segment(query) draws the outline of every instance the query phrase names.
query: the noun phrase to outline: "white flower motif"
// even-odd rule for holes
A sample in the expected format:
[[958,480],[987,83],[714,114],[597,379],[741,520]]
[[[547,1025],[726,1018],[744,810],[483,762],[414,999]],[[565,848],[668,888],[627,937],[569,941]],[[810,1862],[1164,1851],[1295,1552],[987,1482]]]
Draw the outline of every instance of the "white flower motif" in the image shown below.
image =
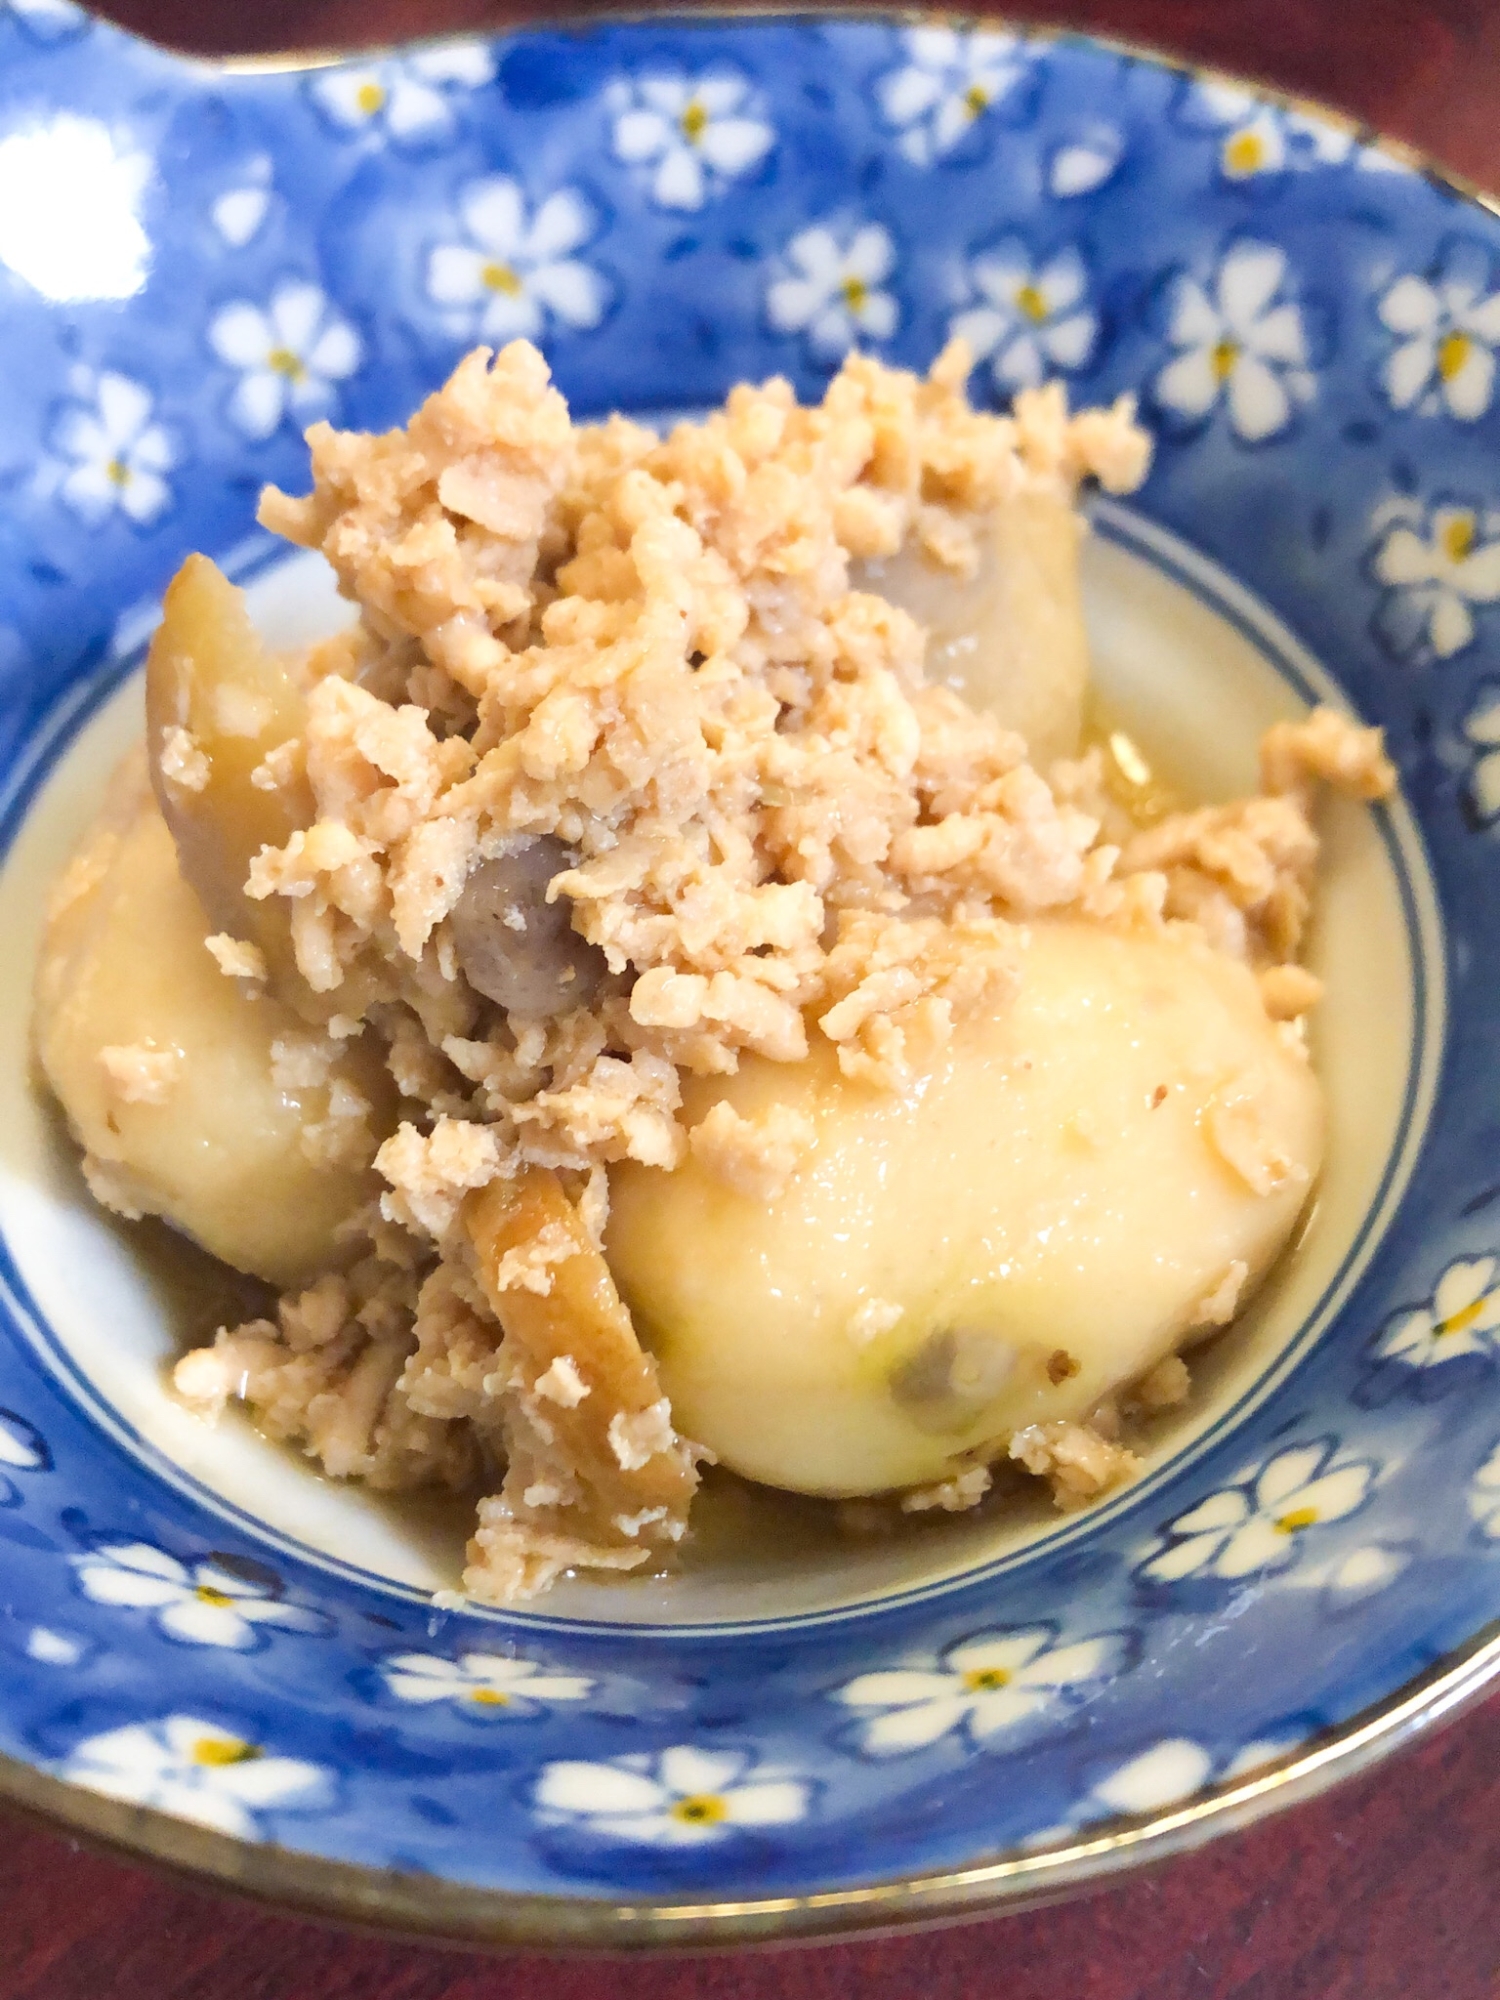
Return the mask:
[[261,226],[270,205],[270,193],[266,187],[246,186],[227,191],[214,202],[211,211],[211,219],[223,239],[233,248],[241,248],[251,240]]
[[1340,1560],[1327,1579],[1327,1587],[1335,1599],[1343,1602],[1362,1600],[1387,1588],[1405,1571],[1411,1559],[1410,1552],[1402,1547],[1372,1543],[1354,1550]]
[[628,1757],[609,1762],[559,1762],[544,1766],[534,1794],[538,1809],[555,1823],[570,1823],[611,1839],[660,1846],[690,1846],[719,1840],[743,1830],[791,1823],[806,1816],[811,1792],[807,1783],[771,1772],[755,1777],[753,1760],[743,1752],[705,1750],[685,1745],[669,1748],[655,1758]]
[[721,70],[690,79],[668,75],[651,75],[613,85],[608,97],[615,114],[611,137],[616,157],[624,163],[651,166],[651,198],[664,209],[691,211],[701,208],[708,197],[759,165],[774,144],[775,130],[764,118],[745,77]]
[[1404,177],[1410,179],[1418,177],[1420,170],[1409,162],[1398,157],[1377,140],[1373,143],[1357,145],[1354,150],[1357,167],[1361,170],[1383,175]]
[[458,214],[468,241],[439,245],[429,253],[427,294],[466,336],[498,341],[538,338],[550,316],[570,328],[586,332],[600,325],[611,299],[603,275],[573,254],[596,235],[600,221],[581,193],[566,187],[545,198],[529,221],[521,187],[509,177],[496,176],[469,183],[458,195]]
[[1376,615],[1376,632],[1393,656],[1415,664],[1451,658],[1474,642],[1475,628],[1472,606],[1500,602],[1500,535],[1495,534],[1496,523],[1475,504],[1456,500],[1437,503],[1428,512],[1410,508],[1385,526],[1371,554],[1371,572],[1387,593]]
[[1246,99],[1241,107],[1235,107],[1229,114],[1230,129],[1225,132],[1219,151],[1220,168],[1226,179],[1243,180],[1262,173],[1280,170],[1287,164],[1286,136],[1281,119],[1269,105]]
[[455,1660],[421,1653],[396,1654],[382,1662],[381,1672],[390,1694],[405,1702],[422,1705],[448,1701],[490,1716],[530,1713],[535,1703],[584,1700],[592,1691],[594,1682],[582,1676],[548,1674],[533,1661],[471,1651]]
[[1450,239],[1429,277],[1408,274],[1399,278],[1379,297],[1378,318],[1397,339],[1382,372],[1382,385],[1393,408],[1428,415],[1444,412],[1462,421],[1474,422],[1489,409],[1494,393],[1496,343],[1500,343],[1500,289],[1494,282],[1494,265],[1488,252],[1477,243]]
[[1500,1348],[1500,1284],[1496,1284],[1497,1257],[1491,1255],[1453,1260],[1442,1274],[1431,1302],[1399,1311],[1388,1320],[1377,1337],[1374,1353],[1381,1360],[1395,1360],[1414,1369],[1428,1369],[1464,1355],[1490,1356]]
[[117,509],[138,526],[148,526],[171,505],[172,493],[165,476],[177,459],[168,431],[152,420],[153,398],[143,386],[116,372],[104,371],[88,383],[89,401],[65,404],[53,426],[50,441],[59,462],[48,470],[64,503],[88,525],[97,527]]
[[[50,1470],[51,1458],[43,1439],[31,1424],[14,1412],[0,1408],[0,1466],[9,1466],[25,1472]],[[0,1507],[8,1508],[21,1504],[21,1491],[13,1481],[0,1472]]]
[[335,385],[353,374],[361,359],[361,344],[355,332],[334,310],[324,291],[310,282],[288,279],[277,286],[264,309],[240,300],[221,309],[208,328],[208,342],[222,362],[242,372],[228,405],[229,419],[250,439],[268,439],[289,415],[304,425],[328,414],[338,398]]
[[1267,173],[1343,164],[1353,156],[1357,145],[1352,135],[1317,118],[1286,110],[1235,86],[1206,82],[1195,84],[1186,101],[1181,121],[1189,127],[1219,133],[1219,170],[1229,181],[1244,181]]
[[1290,295],[1286,255],[1279,246],[1243,241],[1229,248],[1208,287],[1184,272],[1175,276],[1169,294],[1168,342],[1178,353],[1154,378],[1154,395],[1161,406],[1189,420],[1206,419],[1223,399],[1235,434],[1250,444],[1279,435],[1291,421],[1296,405],[1311,400],[1316,386],[1308,367],[1308,344],[1302,308]]
[[1255,1772],[1295,1750],[1304,1739],[1299,1733],[1256,1739],[1227,1757],[1215,1755],[1201,1743],[1186,1737],[1163,1739],[1097,1780],[1083,1798],[1072,1819],[1040,1829],[1021,1844],[1029,1851],[1075,1837],[1079,1828],[1113,1815],[1136,1815],[1159,1811],[1193,1798],[1212,1783],[1224,1783]]
[[766,295],[767,316],[775,332],[804,332],[813,355],[823,360],[838,360],[864,336],[882,342],[893,334],[900,318],[896,299],[881,287],[895,266],[895,248],[889,232],[880,224],[863,225],[844,237],[821,223],[802,231],[787,244],[784,255],[792,273],[772,281]]
[[242,184],[227,189],[216,198],[210,209],[210,217],[218,233],[231,248],[242,248],[256,236],[269,210],[272,197],[272,162],[268,156],[260,155],[246,164]]
[[876,78],[874,93],[881,115],[898,133],[898,149],[917,166],[926,166],[955,149],[983,115],[1003,102],[1034,61],[1033,53],[1017,36],[995,31],[971,31],[932,26],[904,30],[902,37],[906,61]]
[[190,1715],[174,1715],[157,1721],[126,1725],[79,1742],[62,1767],[65,1779],[107,1797],[155,1808],[213,1830],[244,1840],[260,1837],[254,1814],[278,1807],[305,1810],[324,1802],[329,1791],[327,1772],[318,1765],[288,1757],[267,1755],[262,1748],[213,1723]]
[[64,1667],[75,1665],[83,1658],[87,1643],[68,1634],[38,1625],[28,1635],[25,1649],[28,1656],[39,1663]]
[[1193,1796],[1207,1784],[1214,1768],[1211,1753],[1190,1738],[1166,1739],[1124,1764],[1094,1786],[1093,1797],[1114,1813],[1135,1814],[1155,1810]]
[[95,1602],[123,1608],[151,1610],[159,1630],[182,1643],[245,1651],[260,1644],[261,1627],[316,1634],[327,1629],[323,1614],[282,1601],[271,1586],[248,1580],[211,1558],[188,1565],[144,1542],[104,1542],[89,1552],[71,1559],[82,1592]]
[[1475,1476],[1470,1490],[1469,1509],[1482,1534],[1491,1539],[1500,1539],[1500,1440]]
[[1353,1514],[1368,1495],[1376,1470],[1372,1461],[1356,1459],[1334,1464],[1336,1442],[1326,1437],[1305,1445],[1292,1446],[1274,1455],[1251,1481],[1219,1490],[1165,1526],[1165,1547],[1139,1567],[1137,1574],[1150,1582],[1172,1584],[1194,1577],[1232,1580],[1285,1568],[1297,1558],[1301,1537],[1310,1529]]
[[1112,178],[1122,162],[1126,151],[1125,136],[1119,128],[1111,125],[1099,125],[1056,147],[1049,156],[1046,173],[1048,191],[1057,199],[1076,198],[1095,191]]
[[1287,1756],[1300,1747],[1306,1739],[1305,1725],[1295,1733],[1288,1733],[1273,1737],[1257,1739],[1245,1745],[1222,1764],[1218,1774],[1220,1782],[1247,1775]]
[[51,1463],[44,1441],[32,1425],[12,1411],[0,1408],[0,1463],[24,1471],[45,1470]]
[[340,133],[369,133],[394,141],[397,145],[435,142],[447,138],[457,126],[455,96],[490,83],[496,71],[493,56],[482,42],[452,44],[402,57],[338,66],[315,72],[305,85],[312,103]]
[[877,1671],[859,1676],[836,1691],[834,1699],[853,1708],[884,1710],[863,1729],[863,1745],[871,1754],[890,1755],[922,1748],[961,1728],[977,1746],[1021,1723],[1058,1709],[1092,1682],[1104,1680],[1119,1672],[1126,1655],[1123,1635],[1112,1633],[1057,1646],[1055,1627],[1045,1625],[983,1632],[945,1649],[935,1670],[905,1669]]
[[969,285],[976,302],[950,320],[949,337],[964,338],[978,363],[988,359],[993,380],[1003,395],[1038,386],[1053,374],[1074,372],[1086,364],[1095,346],[1099,321],[1087,298],[1088,273],[1080,253],[1071,245],[1036,263],[1021,239],[1011,238],[973,259],[968,270]]
[[1500,819],[1500,682],[1488,678],[1477,687],[1475,698],[1461,724],[1462,735],[1474,753],[1466,789],[1467,800],[1475,819],[1481,826],[1490,826]]

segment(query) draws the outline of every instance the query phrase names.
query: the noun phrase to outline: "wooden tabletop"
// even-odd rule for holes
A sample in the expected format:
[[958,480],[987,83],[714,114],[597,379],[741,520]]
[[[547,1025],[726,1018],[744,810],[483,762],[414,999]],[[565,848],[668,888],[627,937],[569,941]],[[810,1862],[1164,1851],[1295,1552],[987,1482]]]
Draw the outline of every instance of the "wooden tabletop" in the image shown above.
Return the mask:
[[[0,1813],[0,2000],[497,2000],[924,2000],[1403,2000],[1500,2000],[1500,1697],[1375,1771],[1319,1800],[1115,1888],[1066,1906],[918,1937],[824,1948],[633,1962],[473,1956],[294,1922],[110,1858]],[[1422,148],[1482,185],[1500,189],[1500,6],[1492,0],[1030,0],[1016,11],[1160,48],[1329,101]],[[105,12],[156,39],[206,52],[389,42],[452,28],[482,28],[557,9],[479,0],[247,0],[205,8],[200,0],[112,0]]]
[[634,1961],[474,1955],[359,1936],[292,1920],[81,1850],[75,1843],[0,1816],[0,1995],[5,2000],[646,2000],[1496,2000],[1500,1986],[1500,1700],[1493,1700],[1376,1771],[1317,1800],[1088,1899],[1040,1911],[893,1941]]

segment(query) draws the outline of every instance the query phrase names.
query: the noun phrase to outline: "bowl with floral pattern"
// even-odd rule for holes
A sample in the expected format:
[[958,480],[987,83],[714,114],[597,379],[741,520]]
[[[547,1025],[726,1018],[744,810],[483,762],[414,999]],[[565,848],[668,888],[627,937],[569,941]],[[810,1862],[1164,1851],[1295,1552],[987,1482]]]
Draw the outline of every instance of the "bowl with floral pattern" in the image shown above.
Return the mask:
[[[0,416],[0,883],[8,934],[0,1201],[0,1791],[91,1835],[307,1909],[471,1939],[610,1945],[739,1940],[898,1925],[1047,1896],[1204,1839],[1350,1772],[1465,1701],[1500,1665],[1500,945],[1491,916],[1500,869],[1500,225],[1487,207],[1373,135],[1266,94],[1082,39],[877,14],[594,23],[241,74],[136,43],[59,0],[0,6],[0,341],[12,386]],[[1082,403],[1133,392],[1157,447],[1142,491],[1096,507],[1084,573],[1098,678],[1108,705],[1208,795],[1241,783],[1264,724],[1327,697],[1384,726],[1401,792],[1371,814],[1334,815],[1317,954],[1330,991],[1317,1041],[1333,1133],[1315,1213],[1264,1302],[1202,1366],[1194,1400],[1153,1438],[1142,1477],[1086,1514],[959,1520],[905,1541],[836,1546],[791,1513],[724,1536],[678,1580],[562,1588],[525,1610],[452,1607],[453,1524],[324,1487],[249,1430],[205,1433],[161,1386],[181,1315],[214,1311],[212,1292],[92,1210],[27,1065],[30,972],[48,883],[139,720],[141,654],[166,580],[192,548],[220,559],[273,637],[309,636],[337,614],[327,580],[255,531],[259,487],[306,483],[305,425],[398,423],[472,343],[537,340],[575,411],[659,417],[713,406],[737,380],[780,374],[814,396],[851,346],[924,368],[956,328],[970,340],[980,403],[1056,378]]]

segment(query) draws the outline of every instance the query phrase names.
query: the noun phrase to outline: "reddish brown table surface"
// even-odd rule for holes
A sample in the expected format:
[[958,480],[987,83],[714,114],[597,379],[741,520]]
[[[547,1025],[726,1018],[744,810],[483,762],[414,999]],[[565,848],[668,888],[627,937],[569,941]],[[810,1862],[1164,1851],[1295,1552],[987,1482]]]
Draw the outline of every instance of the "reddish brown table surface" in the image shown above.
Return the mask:
[[[292,1921],[114,1860],[0,1814],[0,2000],[534,2000],[1015,2000],[1500,2000],[1500,1699],[1495,1699],[1368,1777],[1108,1892],[1059,1907],[917,1937],[814,1949],[623,1963],[462,1954],[349,1934]],[[1032,0],[1015,11],[1159,47],[1338,104],[1489,187],[1500,189],[1500,0],[1071,0],[1063,7]],[[205,51],[364,44],[578,7],[496,6],[489,0],[237,0],[111,0],[114,18],[159,39]]]

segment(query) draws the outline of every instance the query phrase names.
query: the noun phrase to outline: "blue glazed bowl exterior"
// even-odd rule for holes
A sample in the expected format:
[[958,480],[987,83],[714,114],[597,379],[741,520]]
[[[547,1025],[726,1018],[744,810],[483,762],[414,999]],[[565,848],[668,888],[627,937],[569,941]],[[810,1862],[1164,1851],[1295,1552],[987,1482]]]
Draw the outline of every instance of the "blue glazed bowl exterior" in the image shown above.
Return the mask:
[[1426,854],[1445,933],[1446,1045],[1421,1152],[1392,1220],[1332,1321],[1270,1389],[1125,1498],[987,1571],[822,1617],[679,1630],[440,1610],[263,1532],[99,1418],[0,1244],[0,1738],[10,1790],[160,1852],[353,1913],[533,1935],[629,1935],[628,1914],[678,1909],[683,1937],[794,1923],[885,1922],[962,1903],[951,1875],[981,1894],[1034,1893],[1051,1855],[1105,1865],[1118,1828],[1188,1829],[1202,1800],[1272,1796],[1250,1773],[1311,1770],[1384,1714],[1419,1718],[1485,1669],[1500,1593],[1500,930],[1494,921],[1500,774],[1500,223],[1456,191],[1322,119],[1092,44],[850,19],[638,24],[517,35],[296,73],[229,75],[129,41],[56,0],[12,0],[0,14],[0,781],[6,846],[75,728],[130,664],[146,608],[191,548],[262,559],[249,535],[260,485],[306,483],[301,427],[319,416],[370,429],[398,423],[473,342],[536,337],[579,415],[708,406],[738,379],[779,373],[815,396],[850,342],[923,368],[959,324],[978,350],[975,396],[992,401],[1053,375],[1090,403],[1135,391],[1159,443],[1136,513],[1232,574],[1385,729]]

